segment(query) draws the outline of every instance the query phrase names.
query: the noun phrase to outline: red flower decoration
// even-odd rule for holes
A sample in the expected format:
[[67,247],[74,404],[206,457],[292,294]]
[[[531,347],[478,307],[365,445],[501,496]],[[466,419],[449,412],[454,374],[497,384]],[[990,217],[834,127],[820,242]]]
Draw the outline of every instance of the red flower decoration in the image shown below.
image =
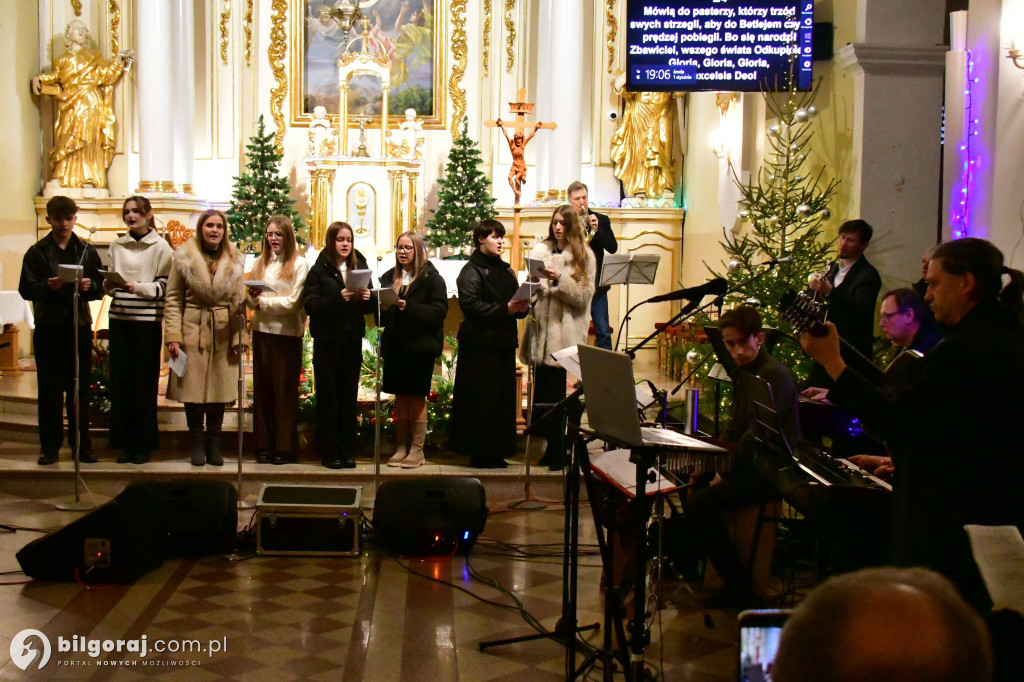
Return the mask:
[[433,390],[428,393],[427,400],[432,403],[437,403],[440,398],[439,392]]

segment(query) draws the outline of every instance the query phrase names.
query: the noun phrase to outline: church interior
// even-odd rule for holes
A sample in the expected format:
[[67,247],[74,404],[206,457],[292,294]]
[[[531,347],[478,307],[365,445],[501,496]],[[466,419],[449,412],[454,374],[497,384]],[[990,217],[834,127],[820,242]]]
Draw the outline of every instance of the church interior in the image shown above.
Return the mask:
[[[0,137],[8,168],[0,195],[0,672],[2,679],[221,679],[470,680],[569,679],[569,665],[589,679],[735,680],[741,655],[737,610],[700,606],[717,581],[716,571],[652,571],[639,609],[634,588],[610,609],[605,579],[636,567],[601,565],[606,535],[593,493],[569,472],[539,465],[538,439],[525,436],[533,378],[529,367],[517,366],[517,451],[505,469],[476,469],[428,435],[427,462],[415,469],[380,467],[394,447],[374,441],[388,417],[370,387],[359,388],[361,450],[352,469],[328,470],[317,461],[306,425],[297,430],[306,455],[280,468],[253,461],[251,403],[229,406],[224,417],[224,468],[189,466],[185,411],[167,396],[168,368],[162,366],[157,411],[162,445],[145,464],[117,464],[106,440],[109,415],[89,404],[98,463],[74,463],[65,445],[55,466],[39,466],[34,310],[18,293],[25,252],[50,232],[46,203],[61,194],[77,204],[74,234],[94,247],[103,261],[126,228],[121,209],[130,195],[149,199],[157,232],[175,249],[192,237],[206,211],[245,211],[238,189],[253,170],[256,138],[278,155],[273,170],[284,186],[311,268],[333,222],[345,220],[375,282],[397,261],[396,240],[406,231],[427,234],[428,256],[448,287],[444,336],[455,337],[462,317],[456,283],[470,250],[465,241],[431,241],[460,188],[450,158],[465,138],[494,201],[490,216],[504,224],[503,259],[521,273],[573,182],[584,182],[591,211],[608,217],[620,253],[655,265],[648,278],[610,288],[607,307],[616,349],[634,348],[634,377],[662,391],[687,383],[670,412],[691,427],[717,425],[722,403],[706,338],[695,346],[673,321],[693,310],[684,294],[721,277],[759,279],[757,292],[731,292],[727,304],[765,303],[778,261],[807,275],[833,260],[841,223],[860,218],[875,228],[868,253],[887,292],[921,279],[921,253],[947,240],[978,236],[997,246],[1010,268],[1022,268],[1024,155],[1024,56],[1024,0],[818,0],[805,3],[815,34],[810,86],[711,90],[695,85],[642,90],[630,75],[647,7],[712,7],[715,3],[572,0],[20,0],[5,3],[0,35],[8,56],[0,81],[11,98],[0,111]],[[129,488],[170,481],[186,486],[214,481],[238,508],[231,549],[198,556],[186,551],[128,580],[92,580],[77,568],[66,583],[30,579],[15,556],[29,543],[94,513]],[[486,492],[486,526],[467,550],[454,544],[426,553],[389,552],[368,521],[383,485],[475,478]],[[346,551],[254,551],[267,514],[252,508],[265,486],[358,489]],[[809,541],[765,516],[763,505],[736,511],[729,524],[763,605],[791,609],[822,577]],[[785,172],[807,199],[780,199],[814,244],[756,250],[746,238],[780,222],[763,191]],[[88,643],[144,639],[152,645],[202,641],[197,651],[91,651]],[[48,668],[25,669],[15,655],[29,628],[47,639]],[[96,348],[108,338],[110,298],[90,302]],[[233,240],[251,269],[263,239],[261,227]],[[601,627],[565,638],[567,581],[572,584],[572,623]],[[430,418],[451,398],[448,344],[435,372],[448,384]],[[677,526],[638,531],[665,548]],[[539,631],[550,634],[535,641],[482,645]],[[569,553],[570,520],[578,514],[578,548]],[[641,644],[632,633],[636,611],[646,613]],[[778,141],[795,129],[792,158]],[[637,538],[616,539],[625,557]],[[88,367],[91,391],[104,388]]]

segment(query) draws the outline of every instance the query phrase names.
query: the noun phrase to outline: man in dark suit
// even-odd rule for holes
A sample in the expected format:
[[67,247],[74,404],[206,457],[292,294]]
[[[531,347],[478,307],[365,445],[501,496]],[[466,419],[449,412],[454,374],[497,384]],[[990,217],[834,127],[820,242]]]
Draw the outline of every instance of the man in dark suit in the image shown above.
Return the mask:
[[[863,255],[873,235],[873,227],[863,219],[848,220],[840,226],[838,238],[839,258],[833,262],[824,276],[813,278],[809,288],[828,301],[828,319],[835,324],[839,335],[858,351],[870,359],[872,354],[875,304],[881,287],[881,280],[877,271]],[[833,383],[820,365],[815,363],[807,384],[813,386],[829,387]],[[844,348],[844,353],[849,355],[849,350]]]
[[[613,253],[617,252],[617,241],[611,228],[609,219],[606,215],[593,212],[589,209],[587,185],[575,180],[567,189],[569,202],[586,221],[590,229],[586,230],[590,235],[589,244],[595,255],[597,279],[600,281],[604,252]],[[609,286],[597,286],[591,302],[591,314],[595,337],[595,345],[608,350],[612,349],[610,324],[608,308],[608,298]]]

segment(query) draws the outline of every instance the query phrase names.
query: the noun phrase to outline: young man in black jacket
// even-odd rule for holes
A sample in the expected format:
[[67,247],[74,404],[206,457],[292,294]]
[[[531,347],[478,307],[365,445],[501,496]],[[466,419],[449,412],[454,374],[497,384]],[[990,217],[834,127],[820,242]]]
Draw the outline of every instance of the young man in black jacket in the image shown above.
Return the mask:
[[[575,181],[569,185],[567,192],[569,202],[586,221],[588,228],[584,231],[589,237],[589,244],[595,255],[597,281],[600,281],[604,253],[617,253],[617,241],[611,228],[608,216],[594,212],[589,209],[587,186],[581,182]],[[594,295],[591,301],[591,316],[595,337],[595,345],[608,350],[612,350],[608,302],[609,286],[596,286]]]
[[[55,196],[48,201],[46,220],[52,231],[28,249],[24,257],[19,286],[20,296],[33,303],[35,322],[33,341],[37,370],[38,394],[38,421],[41,450],[38,465],[57,463],[59,450],[63,442],[62,403],[66,403],[70,442],[76,427],[74,412],[74,342],[76,338],[79,361],[79,461],[89,463],[96,461],[88,431],[89,381],[92,363],[92,321],[88,302],[103,297],[100,272],[101,262],[94,247],[73,233],[78,207],[69,197]],[[76,282],[64,282],[58,275],[59,265],[83,266],[82,277]],[[78,329],[73,328],[73,298],[76,285],[78,290]]]

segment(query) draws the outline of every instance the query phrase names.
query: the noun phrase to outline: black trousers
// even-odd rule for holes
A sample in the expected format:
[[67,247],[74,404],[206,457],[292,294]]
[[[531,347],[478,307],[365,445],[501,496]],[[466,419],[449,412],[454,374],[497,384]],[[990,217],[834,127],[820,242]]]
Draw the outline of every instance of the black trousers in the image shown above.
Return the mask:
[[691,495],[686,506],[686,512],[693,524],[693,529],[701,546],[716,571],[728,586],[736,588],[748,587],[746,583],[746,572],[736,546],[731,537],[723,516],[724,511],[737,509],[779,497],[771,483],[760,474],[756,466],[750,464],[728,475],[721,483],[698,490]]
[[[567,372],[564,368],[538,364],[534,370],[533,409],[531,417],[531,423],[548,412],[552,406],[566,397]],[[553,415],[536,433],[547,440],[545,455],[550,458],[559,456],[563,445],[562,415]]]
[[65,326],[37,326],[34,333],[33,344],[37,367],[38,397],[38,416],[41,452],[45,455],[55,457],[64,441],[62,410],[66,405],[69,433],[76,433],[74,414],[74,336],[77,336],[77,347],[80,365],[79,408],[81,420],[77,430],[80,435],[79,448],[80,454],[92,450],[92,443],[88,432],[89,420],[90,375],[92,366],[92,333],[89,325],[79,325],[78,334],[73,336],[70,324]]
[[110,447],[135,454],[145,454],[158,450],[157,396],[162,344],[161,322],[157,321],[133,321],[110,319],[109,324],[109,346],[111,411],[110,430]]
[[[257,452],[272,452],[295,453],[297,449],[298,401],[298,385],[301,368],[302,338],[289,335],[253,332],[254,438]],[[317,388],[319,404],[319,382]]]
[[352,457],[357,426],[357,409],[358,387],[362,358],[362,337],[356,337],[340,341],[330,339],[314,340],[313,357],[317,420],[316,429],[316,447],[324,462]]

